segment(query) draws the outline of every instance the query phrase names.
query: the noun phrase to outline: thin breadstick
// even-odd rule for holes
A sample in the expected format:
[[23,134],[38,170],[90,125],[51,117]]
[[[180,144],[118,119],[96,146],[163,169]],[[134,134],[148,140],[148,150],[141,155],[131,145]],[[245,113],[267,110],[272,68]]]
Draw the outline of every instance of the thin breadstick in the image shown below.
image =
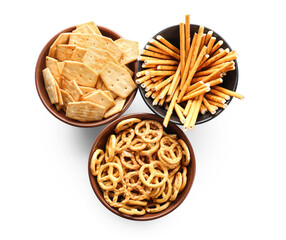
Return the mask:
[[153,91],[155,91],[156,87],[157,86],[162,82],[163,82],[164,79],[163,78],[155,82],[151,89]]
[[190,71],[187,79],[185,83],[182,88],[178,98],[178,102],[180,102],[182,99],[185,93],[187,88],[189,87],[187,86],[190,86],[192,79],[198,67],[200,62],[201,62],[201,60],[205,54],[206,50],[206,48],[208,47],[204,46],[201,51],[198,58],[197,59],[193,67]]
[[178,67],[176,66],[161,65],[158,65],[157,68],[157,70],[175,70],[176,71]]
[[164,76],[154,76],[156,77],[152,77],[151,80],[154,82],[158,82],[156,81],[162,80],[166,77]]
[[147,76],[169,76],[175,74],[176,71],[167,71],[169,70],[165,71],[156,70],[152,70],[150,71],[146,71],[145,74]]
[[155,68],[158,66],[155,64],[148,64],[142,63],[142,68]]
[[200,81],[198,82],[193,84],[187,88],[186,93],[190,92],[196,89],[197,89],[203,85],[204,85],[204,82]]
[[176,89],[178,90],[176,90],[169,106],[163,122],[163,126],[166,127],[167,127],[170,120],[171,116],[173,112],[174,107],[179,93],[179,88]]
[[200,108],[202,103],[202,100],[204,96],[203,94],[199,96],[197,101],[196,102],[196,103],[193,114],[192,115],[190,122],[188,126],[189,129],[192,130],[194,129],[195,123],[196,123]]
[[156,58],[165,59],[172,59],[172,57],[171,56],[160,53],[155,52],[144,49],[143,48],[140,52],[140,55],[148,56]]
[[227,108],[227,106],[229,105],[220,103],[210,100],[207,101],[212,105],[216,106],[220,108],[224,108],[223,109]]
[[220,53],[224,50],[223,48],[219,48],[217,51],[212,54],[212,56],[214,56]]
[[203,33],[200,44],[199,49],[199,53],[204,45],[205,40],[206,36],[206,35],[207,34]]
[[208,110],[212,115],[216,113],[215,107],[208,102],[208,101],[204,96],[203,101],[204,107],[205,105]]
[[186,116],[188,115],[188,113],[190,110],[192,104],[192,100],[188,100],[187,104],[183,112],[183,115]]
[[145,49],[146,48],[148,50],[152,51],[166,55],[169,55],[170,56],[167,52],[163,51],[163,50],[151,45],[146,45]]
[[221,78],[217,78],[219,79],[215,79],[208,82],[210,84],[210,88],[211,87],[215,86],[223,82],[223,79]]
[[180,60],[180,55],[164,45],[154,39],[150,39],[149,42],[150,43],[163,50],[168,53],[168,54],[172,56],[178,60]]
[[213,31],[208,31],[208,32],[205,39],[204,45],[206,45],[207,46],[213,34]]
[[229,49],[228,48],[224,50],[218,54],[214,56],[213,56],[210,58],[203,64],[198,68],[198,71],[207,67],[211,65],[211,64],[224,57],[229,53]]
[[180,79],[180,64],[182,63],[180,63],[177,69],[173,80],[171,84],[170,88],[168,92],[168,95],[173,95],[179,83]]
[[[205,54],[203,57],[203,58],[200,63],[199,66],[199,67],[205,63],[208,59],[210,56],[209,54]],[[197,69],[197,71],[198,71],[198,70]]]
[[144,82],[145,81],[149,80],[150,78],[150,76],[144,76],[140,78],[137,78],[135,82],[138,84],[140,84]]
[[162,99],[166,97],[164,96],[166,96],[168,91],[170,87],[170,84],[168,84],[168,85],[164,87],[162,91],[161,91],[159,95],[159,99]]
[[200,26],[199,29],[196,41],[192,55],[191,63],[190,64],[190,68],[192,68],[196,61],[199,51],[199,49],[203,33],[204,29],[204,27],[202,26]]
[[194,98],[211,90],[210,89],[208,86],[205,86],[205,87],[199,90],[192,92],[191,92],[183,97],[182,100],[182,101],[186,101]]
[[158,40],[170,49],[178,54],[180,54],[180,50],[172,44],[162,36],[161,35],[157,35],[156,38]]
[[175,75],[173,75],[164,80],[155,87],[154,90],[157,91],[169,84],[173,79]]
[[161,99],[160,99],[158,104],[159,106],[163,106],[163,105],[165,102],[165,98]]
[[210,54],[211,51],[216,40],[216,37],[211,37],[207,45],[207,49],[206,53],[209,54]]
[[161,90],[156,92],[156,95],[153,95],[154,94],[154,92],[151,97],[154,98],[152,97],[155,96],[153,101],[152,104],[153,105],[158,105],[158,103],[160,99],[159,97],[163,89]]
[[149,90],[151,91],[149,91],[145,93],[145,97],[148,98],[152,95],[153,91]]
[[146,88],[148,86],[152,83],[154,82],[150,79],[148,80],[143,82],[141,85],[142,88]]
[[202,102],[200,109],[200,112],[203,116],[208,110]]
[[209,94],[205,94],[205,98],[209,100],[211,100],[215,102],[222,103],[222,104],[226,103],[226,100],[224,98],[211,94],[207,93]]
[[213,77],[215,77],[219,75],[221,73],[225,71],[225,69],[226,69],[233,63],[229,62],[225,64],[220,68],[218,69],[211,74],[206,77],[202,80],[204,83],[208,82],[209,80],[213,80]]
[[236,55],[235,51],[231,51],[233,52],[228,53],[225,57],[221,58],[209,65],[209,67],[210,67],[223,63],[230,62],[236,59],[237,57],[237,53]]
[[146,60],[143,62],[147,65],[150,64],[165,65],[178,65],[179,62],[176,60],[161,60],[158,59],[154,60]]
[[147,69],[137,72],[136,75],[138,77],[144,76],[146,71],[153,70],[155,70],[155,68],[149,68],[151,69]]
[[185,54],[185,28],[184,23],[180,23],[179,27],[180,39],[180,57],[181,67],[180,72],[181,70],[181,76],[183,75],[185,67],[185,63],[186,59]]
[[188,127],[190,124],[191,119],[196,105],[197,97],[192,101],[192,104],[190,109],[186,118],[186,120],[183,126],[183,130],[185,131],[189,128]]
[[187,58],[190,49],[191,41],[190,26],[190,15],[188,14],[189,15],[185,15],[185,50],[186,56]]
[[217,51],[217,49],[218,49],[222,46],[223,42],[223,40],[219,40],[213,47],[210,52],[209,54],[211,55]]
[[179,108],[179,104],[175,103],[175,110],[179,118],[181,123],[184,124],[185,120],[185,118],[182,112],[181,111],[180,106]]
[[230,95],[228,95],[222,92],[215,89],[211,89],[209,92],[217,96],[224,98],[225,100],[229,100],[230,99]]
[[228,89],[224,88],[220,86],[215,86],[214,89],[224,93],[233,97],[235,97],[242,100],[245,98],[243,95]]

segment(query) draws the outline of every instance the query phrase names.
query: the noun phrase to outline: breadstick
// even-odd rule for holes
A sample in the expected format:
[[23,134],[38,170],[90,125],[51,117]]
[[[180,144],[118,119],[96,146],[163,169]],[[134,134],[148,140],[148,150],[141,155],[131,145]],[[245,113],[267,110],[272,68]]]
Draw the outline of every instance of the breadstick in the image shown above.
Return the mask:
[[208,82],[209,80],[213,80],[213,77],[215,77],[219,75],[221,73],[225,71],[225,69],[226,69],[233,63],[229,62],[225,64],[221,67],[222,68],[217,69],[211,74],[207,76],[207,77],[202,80],[204,83]]
[[147,76],[169,76],[175,74],[176,71],[167,71],[169,70],[165,71],[155,70],[149,70],[151,71],[146,71],[145,74]]
[[169,48],[173,51],[177,53],[178,54],[180,54],[180,50],[172,44],[162,36],[161,35],[157,35],[156,38],[158,40]]
[[166,55],[169,55],[170,56],[167,52],[163,51],[163,50],[151,45],[146,45],[145,49],[146,48],[148,50],[152,51]]
[[186,56],[187,58],[190,49],[191,41],[190,26],[190,15],[188,14],[189,15],[185,15],[185,50]]
[[204,45],[208,46],[208,44],[213,34],[213,31],[208,31],[208,32],[205,39]]
[[145,72],[151,70],[155,70],[155,68],[149,68],[151,69],[146,69],[136,73],[137,78],[145,75]]
[[195,63],[196,60],[198,55],[199,51],[200,44],[204,29],[204,27],[202,26],[200,26],[199,29],[196,41],[192,55],[191,63],[190,64],[190,68],[192,68]]
[[153,89],[156,91],[157,91],[169,84],[173,79],[175,75],[175,74],[169,77],[165,80],[164,80]]
[[188,77],[180,93],[178,99],[178,101],[179,103],[182,99],[185,93],[187,88],[189,87],[187,86],[190,86],[192,79],[198,67],[200,62],[201,62],[201,60],[205,54],[206,50],[206,48],[208,47],[204,46],[201,51],[198,58],[197,59],[193,67],[189,73]]
[[204,32],[203,35],[202,35],[200,44],[199,49],[199,53],[204,45],[206,35]]
[[208,86],[205,86],[205,87],[199,90],[192,92],[191,92],[183,97],[182,100],[183,101],[189,100],[194,98],[211,90],[210,89]]
[[142,88],[146,88],[148,86],[152,83],[154,82],[150,79],[148,80],[143,82],[141,85]]
[[194,127],[199,113],[200,108],[202,103],[202,100],[204,96],[203,94],[199,96],[197,101],[196,102],[194,110],[189,124],[188,127],[191,130],[193,130]]
[[148,98],[152,95],[153,91],[149,90],[151,91],[149,91],[145,93],[145,97]]
[[242,100],[244,99],[244,96],[241,94],[235,92],[231,90],[229,90],[220,86],[215,86],[214,89],[224,93],[233,97],[235,97]]
[[176,60],[161,60],[157,59],[155,60],[146,60],[143,62],[147,65],[151,64],[155,64],[160,65],[160,64],[163,65],[178,65],[179,62]]
[[224,98],[225,100],[229,100],[230,99],[230,95],[228,95],[222,92],[215,89],[211,89],[210,92],[211,93],[220,97]]
[[159,95],[159,99],[161,99],[165,98],[166,95],[169,89],[170,85],[170,82],[168,85],[164,87],[162,91],[161,91]]
[[183,126],[183,130],[185,131],[189,128],[188,127],[190,124],[191,119],[196,105],[197,97],[192,101],[192,104],[187,116],[185,122]]
[[226,101],[224,98],[211,94],[207,93],[209,94],[205,94],[205,98],[212,101],[224,104]]
[[215,107],[209,103],[205,97],[203,99],[203,103],[206,107],[208,110],[212,115],[216,113]]
[[178,60],[180,60],[180,58],[179,54],[175,52],[169,48],[159,42],[154,39],[150,39],[149,42],[150,43],[161,49],[166,52],[170,55],[177,59]]
[[212,55],[213,53],[217,51],[217,49],[218,49],[222,46],[223,42],[223,40],[219,40],[213,47],[210,52],[209,54]]
[[224,108],[223,109],[227,108],[227,106],[229,105],[220,103],[210,100],[207,101],[212,105],[216,106],[220,108]]
[[218,54],[214,56],[213,56],[210,58],[203,64],[197,69],[200,70],[207,67],[208,66],[212,65],[211,64],[224,57],[229,53],[229,49],[228,48],[224,50]]
[[216,37],[211,37],[207,45],[207,49],[206,53],[210,55],[210,53],[216,40]]
[[171,56],[160,53],[155,52],[144,49],[140,51],[140,55],[150,56],[151,57],[163,59],[172,59],[172,57]]
[[135,82],[138,84],[140,84],[144,82],[145,81],[149,80],[150,78],[150,76],[144,76],[140,78],[137,78]]
[[169,106],[163,122],[163,126],[166,127],[167,127],[171,117],[174,107],[175,104],[179,93],[179,88],[176,89],[178,90],[176,90]]
[[184,23],[180,23],[179,27],[180,37],[180,56],[181,68],[180,72],[181,70],[181,76],[183,75],[185,67],[185,63],[186,59],[185,58],[185,28]]
[[157,68],[157,70],[175,70],[176,71],[177,70],[177,66],[173,66],[163,65],[158,65]]
[[182,63],[180,63],[177,69],[173,80],[171,84],[170,88],[168,92],[168,95],[173,95],[179,83],[180,79],[180,64]]
[[188,100],[187,104],[183,112],[183,115],[186,116],[188,115],[188,113],[190,110],[192,104],[192,100]]
[[179,104],[175,103],[175,110],[179,118],[181,123],[184,124],[185,120],[185,118],[180,108]]
[[223,82],[223,79],[221,78],[217,78],[219,79],[212,80],[208,82],[210,84],[210,88],[211,87],[215,86]]
[[142,63],[142,68],[155,68],[158,66],[155,64],[148,64]]
[[194,90],[195,89],[196,89],[202,86],[203,84],[204,86],[204,82],[200,81],[198,82],[193,84],[187,88],[186,93],[188,93]]
[[159,58],[156,58],[148,56],[138,56],[138,60],[140,61],[151,60],[156,60]]
[[208,110],[202,102],[200,109],[200,112],[202,115],[206,113]]
[[210,67],[223,63],[230,62],[236,59],[237,57],[237,53],[236,55],[235,51],[231,51],[233,52],[228,53],[225,57],[221,58],[209,65],[209,67]]

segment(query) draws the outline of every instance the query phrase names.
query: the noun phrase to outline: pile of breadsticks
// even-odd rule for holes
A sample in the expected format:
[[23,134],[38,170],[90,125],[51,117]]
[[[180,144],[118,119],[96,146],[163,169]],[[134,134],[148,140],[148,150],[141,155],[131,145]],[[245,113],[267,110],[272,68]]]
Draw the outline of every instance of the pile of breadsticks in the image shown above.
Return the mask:
[[185,15],[185,23],[180,23],[179,29],[180,35],[180,50],[161,35],[157,35],[155,39],[149,40],[149,44],[141,51],[138,60],[142,62],[142,71],[137,72],[137,78],[136,82],[146,91],[145,97],[154,99],[152,105],[158,105],[163,107],[167,110],[163,124],[166,128],[174,111],[175,111],[181,122],[184,130],[193,129],[197,120],[198,115],[208,112],[215,115],[217,108],[227,108],[226,102],[232,96],[243,100],[244,96],[235,92],[220,86],[223,81],[222,77],[228,72],[235,69],[235,63],[234,61],[237,57],[237,52],[228,50],[230,48],[222,49],[223,40],[217,40],[212,31],[204,32],[204,27],[200,26],[197,32],[191,38],[190,25],[190,15]]

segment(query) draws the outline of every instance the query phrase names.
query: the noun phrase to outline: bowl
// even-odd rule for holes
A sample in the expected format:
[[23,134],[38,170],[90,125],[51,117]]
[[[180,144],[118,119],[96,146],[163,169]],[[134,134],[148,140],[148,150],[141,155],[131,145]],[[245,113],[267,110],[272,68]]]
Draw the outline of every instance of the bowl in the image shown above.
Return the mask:
[[[157,33],[153,36],[154,40],[158,34],[162,36],[174,45],[179,49],[180,48],[179,29],[179,25],[175,25],[167,28]],[[223,78],[223,83],[219,85],[230,90],[235,91],[237,87],[238,81],[238,67],[236,59],[235,62],[235,70],[228,72]],[[139,91],[143,99],[149,108],[157,115],[163,118],[165,117],[167,110],[160,106],[156,105],[152,105],[153,99],[145,97],[145,90],[139,84]],[[209,111],[203,115],[199,114],[197,119],[196,124],[204,123],[213,119],[225,110],[220,107],[213,116]],[[229,48],[231,52],[232,50],[230,46],[218,33],[206,27],[205,28],[204,32],[213,31],[213,37],[216,37],[217,41],[223,40],[222,48]],[[171,119],[170,117],[170,122],[180,125],[182,124],[176,114],[172,114]],[[198,33],[199,25],[190,24],[191,37],[196,31]],[[142,71],[142,64],[138,61],[137,68],[137,72]],[[226,104],[230,104],[232,97],[226,101]],[[146,47],[147,43],[144,48]]]
[[[138,90],[136,88],[128,97],[122,110],[118,113],[108,118],[99,121],[91,122],[80,122],[76,120],[66,117],[64,111],[58,111],[54,105],[50,101],[48,95],[46,91],[42,74],[42,71],[45,67],[45,57],[48,55],[49,49],[53,42],[55,41],[59,34],[66,32],[71,32],[77,27],[73,26],[66,29],[62,31],[57,34],[45,45],[40,54],[37,61],[35,72],[35,79],[36,89],[41,100],[43,104],[46,108],[53,116],[62,121],[73,126],[80,127],[95,127],[103,125],[111,122],[116,119],[121,115],[127,110],[134,99]],[[110,37],[113,41],[122,37],[115,32],[107,28],[101,26],[97,26],[101,32],[103,36]],[[131,70],[135,73],[136,67],[136,60],[128,65]],[[136,74],[134,74],[133,79],[134,80]]]
[[183,139],[186,143],[189,149],[191,156],[191,161],[187,168],[188,168],[187,179],[187,183],[183,191],[179,193],[177,199],[170,204],[170,206],[161,212],[155,213],[147,213],[142,216],[133,216],[122,213],[115,208],[111,207],[104,199],[102,191],[97,182],[97,178],[92,175],[90,168],[91,159],[96,149],[105,149],[105,146],[107,139],[114,131],[115,126],[121,121],[125,119],[132,118],[136,118],[154,120],[160,122],[162,125],[163,119],[154,114],[148,113],[136,113],[122,116],[106,126],[97,137],[92,146],[89,157],[88,168],[88,173],[91,185],[96,195],[100,201],[107,209],[121,217],[133,220],[143,221],[156,219],[164,216],[168,214],[174,210],[184,201],[188,194],[192,186],[194,179],[195,175],[196,167],[195,157],[193,149],[187,137],[184,133],[179,127],[174,124],[170,123],[167,129],[165,127],[164,130],[168,133],[176,133],[179,138]]

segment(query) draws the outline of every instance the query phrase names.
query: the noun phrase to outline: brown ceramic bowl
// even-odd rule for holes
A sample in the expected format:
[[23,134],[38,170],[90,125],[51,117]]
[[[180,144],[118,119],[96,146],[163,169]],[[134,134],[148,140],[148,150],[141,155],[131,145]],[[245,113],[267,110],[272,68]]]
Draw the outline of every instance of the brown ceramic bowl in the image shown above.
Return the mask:
[[[167,28],[157,33],[153,36],[154,40],[158,34],[162,36],[178,48],[180,47],[179,25],[175,25]],[[235,59],[235,66],[236,66],[235,70],[228,72],[226,76],[223,77],[223,83],[219,85],[230,90],[235,91],[237,87],[238,81],[238,65]],[[166,109],[158,105],[152,105],[153,99],[151,98],[145,98],[145,90],[139,84],[139,91],[143,99],[147,105],[154,113],[163,118],[164,118],[166,114]],[[212,120],[226,109],[219,108],[214,115],[208,112],[203,115],[199,114],[197,119],[196,124],[200,124]],[[206,27],[205,28],[204,32],[213,31],[213,37],[216,37],[216,41],[223,40],[222,48],[228,48],[232,50],[230,46],[223,37],[214,31]],[[176,114],[172,114],[171,119],[170,117],[170,122],[180,125],[182,124]],[[197,33],[200,25],[190,24],[191,37],[196,31]],[[142,71],[142,62],[137,63],[137,72]],[[229,105],[232,99],[232,97],[225,103]],[[146,47],[147,43],[144,48]]]
[[[129,96],[122,110],[118,113],[106,119],[100,121],[90,122],[80,122],[76,120],[71,119],[65,116],[65,111],[58,111],[53,104],[51,104],[44,85],[44,79],[43,81],[42,71],[45,67],[45,57],[48,55],[49,49],[53,42],[55,41],[59,34],[66,32],[70,32],[74,30],[76,26],[73,26],[62,31],[55,35],[45,46],[41,52],[38,58],[37,65],[36,63],[35,78],[36,88],[39,96],[42,102],[49,112],[57,118],[62,121],[73,126],[82,127],[95,127],[103,125],[111,122],[116,119],[121,115],[127,110],[134,99],[137,93],[137,89],[132,92]],[[113,31],[109,29],[104,27],[98,26],[99,30],[101,31],[102,35],[110,38],[114,40],[121,38],[121,36]],[[129,64],[130,69],[135,73],[136,66],[136,62],[134,62]],[[135,78],[136,73],[133,77]]]
[[97,179],[91,173],[90,169],[90,165],[91,159],[95,150],[99,148],[104,150],[107,139],[114,131],[115,126],[122,120],[134,117],[142,119],[156,120],[162,124],[163,123],[163,119],[153,114],[147,113],[135,113],[122,116],[111,123],[105,127],[97,137],[91,149],[89,157],[88,168],[88,172],[91,185],[96,195],[103,205],[111,211],[116,214],[124,218],[141,221],[151,220],[159,218],[164,216],[176,209],[184,200],[188,194],[190,190],[194,180],[196,167],[195,157],[194,152],[190,143],[187,137],[179,127],[174,124],[170,123],[169,124],[167,129],[163,129],[168,133],[176,133],[178,137],[184,140],[188,146],[191,156],[191,161],[188,167],[187,182],[186,186],[182,192],[178,194],[177,198],[168,208],[161,212],[157,213],[147,213],[142,216],[132,216],[124,214],[119,211],[115,208],[111,207],[104,199],[102,191],[97,182]]

